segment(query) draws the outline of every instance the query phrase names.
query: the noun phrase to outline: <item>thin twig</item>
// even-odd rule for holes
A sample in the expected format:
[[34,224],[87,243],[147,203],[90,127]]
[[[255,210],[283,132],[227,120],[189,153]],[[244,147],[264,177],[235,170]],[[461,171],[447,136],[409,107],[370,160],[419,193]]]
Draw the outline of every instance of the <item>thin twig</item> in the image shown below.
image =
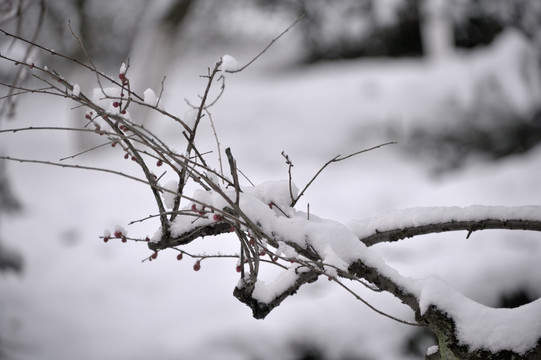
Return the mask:
[[250,61],[239,69],[229,70],[224,71],[227,73],[237,73],[242,71],[252,64],[253,63],[260,57],[277,41],[283,36],[301,20],[303,19],[305,15],[303,14],[295,20],[292,24],[276,37],[273,39],[271,41],[265,48]]
[[239,206],[240,192],[241,192],[239,183],[238,178],[235,159],[233,157],[230,148],[226,148],[225,152],[228,159],[230,170],[232,177],[236,195],[235,200],[235,205]]
[[307,189],[322,172],[326,167],[333,163],[345,160],[351,157],[370,151],[380,148],[387,145],[396,144],[396,142],[386,142],[388,143],[381,144],[367,149],[361,150],[351,154],[341,157],[341,155],[338,155],[323,165],[306,185],[295,199],[291,202],[291,207],[294,207],[295,205],[302,196]]

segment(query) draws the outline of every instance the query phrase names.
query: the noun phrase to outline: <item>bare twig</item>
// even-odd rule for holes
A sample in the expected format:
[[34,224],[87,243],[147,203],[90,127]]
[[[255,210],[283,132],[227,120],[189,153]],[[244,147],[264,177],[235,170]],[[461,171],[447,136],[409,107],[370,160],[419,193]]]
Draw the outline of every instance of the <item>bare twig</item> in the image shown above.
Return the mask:
[[230,148],[227,148],[225,151],[229,163],[231,175],[232,177],[236,195],[235,196],[235,205],[239,206],[240,193],[242,192],[240,188],[237,171],[235,159],[233,157]]
[[262,51],[253,58],[246,64],[240,68],[231,70],[226,70],[226,73],[237,73],[242,71],[248,67],[253,63],[267,51],[270,47],[290,30],[300,21],[304,18],[304,15],[302,15],[296,19],[292,24],[276,37],[273,39],[271,41]]
[[323,171],[326,167],[333,163],[342,161],[357,155],[377,149],[387,145],[396,144],[396,142],[386,142],[388,143],[381,144],[367,149],[361,150],[351,154],[344,156],[338,155],[327,162],[323,165],[306,185],[295,199],[291,202],[291,207],[294,207],[295,205],[309,187],[314,181]]

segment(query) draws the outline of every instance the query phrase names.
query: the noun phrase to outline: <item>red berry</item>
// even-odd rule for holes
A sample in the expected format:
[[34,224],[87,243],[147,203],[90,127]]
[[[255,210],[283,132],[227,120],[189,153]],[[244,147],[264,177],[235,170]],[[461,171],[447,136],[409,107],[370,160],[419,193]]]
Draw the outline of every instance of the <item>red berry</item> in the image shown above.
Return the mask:
[[229,232],[234,232],[235,230],[235,228],[236,227],[232,226],[229,228]]
[[108,238],[107,236],[103,238],[103,240],[106,244],[109,240],[109,236]]
[[268,204],[269,208],[271,208],[271,210],[274,204],[275,203],[271,202],[269,203]]
[[240,273],[241,271],[241,267],[242,266],[238,265],[236,267],[236,272]]
[[127,242],[127,238],[124,236],[123,235],[121,240],[124,244],[125,243]]
[[151,239],[147,236],[145,239],[146,242],[149,242],[150,240]]
[[127,81],[127,79],[124,73],[120,73],[118,76],[119,78],[123,83]]
[[176,258],[176,259],[180,261],[181,259],[182,261],[183,255],[182,253],[181,253],[179,253]]
[[193,211],[197,211],[197,207],[196,204],[192,204],[191,209]]
[[114,101],[112,105],[114,106],[112,107],[119,107],[120,105],[120,103],[116,101],[115,102]]
[[249,244],[253,246],[254,244],[255,246],[255,239],[254,238],[250,238],[249,243]]
[[119,238],[123,236],[122,232],[120,231],[115,231],[114,233],[114,237]]
[[259,254],[261,255],[259,256],[263,256],[266,255],[266,249],[262,249],[264,250],[261,250]]
[[111,143],[111,147],[115,147],[117,143],[116,141],[115,141]]
[[151,259],[156,259],[158,255],[158,252],[154,252],[151,256]]
[[122,110],[121,113],[122,114],[126,114],[126,110]]
[[158,167],[161,166],[162,166],[163,162],[162,160],[158,160],[156,164]]
[[214,214],[213,216],[213,220],[216,221],[221,221],[223,220],[223,216],[219,214]]
[[124,159],[128,159],[129,158],[129,154],[127,152],[124,156]]
[[201,261],[196,261],[193,267],[194,271],[199,271],[201,267],[200,262]]
[[91,120],[91,115],[87,114],[85,116],[86,119]]

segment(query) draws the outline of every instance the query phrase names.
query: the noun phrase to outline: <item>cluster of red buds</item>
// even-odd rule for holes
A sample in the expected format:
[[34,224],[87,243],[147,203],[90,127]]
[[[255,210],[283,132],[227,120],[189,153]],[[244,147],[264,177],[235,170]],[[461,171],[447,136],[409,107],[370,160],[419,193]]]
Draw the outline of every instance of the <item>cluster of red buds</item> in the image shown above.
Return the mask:
[[127,233],[122,227],[118,226],[116,226],[115,230],[111,236],[111,232],[109,230],[105,230],[103,236],[103,240],[106,244],[111,238],[113,238],[121,239],[122,242],[127,242]]
[[202,216],[206,215],[208,213],[203,205],[201,209],[198,209],[196,204],[192,204],[191,209],[192,211],[197,213]]

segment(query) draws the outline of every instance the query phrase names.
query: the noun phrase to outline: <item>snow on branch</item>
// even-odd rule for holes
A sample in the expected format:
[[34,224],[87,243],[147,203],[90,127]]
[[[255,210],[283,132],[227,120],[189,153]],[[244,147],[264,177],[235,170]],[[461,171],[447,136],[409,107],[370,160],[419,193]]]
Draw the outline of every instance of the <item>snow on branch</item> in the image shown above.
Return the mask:
[[347,225],[359,238],[362,242],[369,246],[382,242],[392,242],[420,235],[453,231],[468,231],[467,238],[475,231],[494,229],[541,231],[541,207],[535,206],[506,207],[496,206],[483,206],[475,205],[463,208],[459,207],[418,208],[390,211],[379,216],[362,220],[350,221]]

